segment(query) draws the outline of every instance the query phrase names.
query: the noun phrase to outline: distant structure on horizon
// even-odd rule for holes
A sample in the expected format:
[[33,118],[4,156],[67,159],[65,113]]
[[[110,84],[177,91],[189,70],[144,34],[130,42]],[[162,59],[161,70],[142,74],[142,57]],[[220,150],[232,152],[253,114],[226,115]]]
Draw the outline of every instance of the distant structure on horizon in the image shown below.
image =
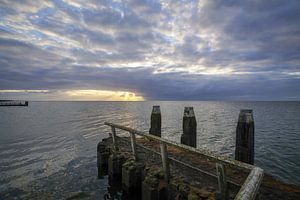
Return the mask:
[[14,100],[0,100],[0,106],[28,106],[28,101]]

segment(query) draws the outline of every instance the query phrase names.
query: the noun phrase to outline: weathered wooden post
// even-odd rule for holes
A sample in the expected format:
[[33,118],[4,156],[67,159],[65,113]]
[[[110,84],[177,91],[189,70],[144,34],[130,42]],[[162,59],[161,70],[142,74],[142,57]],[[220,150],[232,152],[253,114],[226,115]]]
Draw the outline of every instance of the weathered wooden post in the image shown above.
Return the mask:
[[115,127],[111,126],[112,135],[113,145],[113,150],[116,151],[117,151],[118,147],[117,146],[117,140]]
[[195,147],[196,149],[197,129],[197,124],[194,112],[193,107],[186,107],[184,108],[183,125],[183,133],[181,136],[181,144],[190,145],[188,146]]
[[161,155],[163,167],[164,173],[164,177],[166,182],[169,183],[170,177],[170,171],[168,159],[167,148],[166,144],[164,142],[160,142]]
[[236,134],[236,144],[235,155],[235,159],[246,163],[253,164],[254,164],[254,125],[253,114],[252,110],[241,110],[239,114],[238,125],[237,123]]
[[136,150],[136,138],[134,133],[130,132],[131,140],[131,145],[133,156],[136,162],[138,159],[138,158]]
[[216,168],[218,179],[218,185],[219,189],[218,194],[220,195],[220,199],[222,200],[226,200],[229,199],[228,187],[227,182],[225,168],[223,164],[217,163],[216,164]]
[[98,178],[102,178],[105,173],[107,172],[108,166],[108,159],[110,155],[110,151],[109,147],[105,144],[102,142],[105,140],[102,140],[102,141],[98,143],[97,148],[97,160],[98,174]]
[[143,164],[132,159],[128,159],[122,166],[122,185],[123,189],[126,193],[130,195],[133,194],[137,194],[141,191],[142,175],[144,168],[144,164]]
[[151,126],[149,132],[151,134],[156,136],[161,137],[161,115],[160,106],[153,106],[152,112],[151,115]]

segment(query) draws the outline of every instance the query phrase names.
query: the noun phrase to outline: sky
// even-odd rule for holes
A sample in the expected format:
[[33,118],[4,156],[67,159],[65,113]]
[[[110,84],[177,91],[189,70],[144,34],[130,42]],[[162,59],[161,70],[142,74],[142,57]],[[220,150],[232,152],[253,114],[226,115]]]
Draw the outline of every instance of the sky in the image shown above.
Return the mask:
[[113,0],[0,0],[0,99],[49,100],[83,100],[132,101],[155,100],[300,100],[300,0],[251,0],[247,1],[231,0]]

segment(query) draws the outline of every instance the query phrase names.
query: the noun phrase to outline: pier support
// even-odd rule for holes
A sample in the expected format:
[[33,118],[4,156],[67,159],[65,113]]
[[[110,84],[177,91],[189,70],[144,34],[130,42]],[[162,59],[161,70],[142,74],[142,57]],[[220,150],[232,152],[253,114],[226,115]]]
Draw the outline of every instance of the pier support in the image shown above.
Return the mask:
[[153,106],[152,112],[151,115],[151,127],[149,131],[149,133],[156,136],[161,137],[161,115],[160,106]]
[[196,148],[197,136],[197,124],[194,112],[193,107],[186,107],[184,108],[183,125],[183,133],[181,137],[181,144],[184,144]]
[[241,110],[239,114],[238,125],[237,123],[236,134],[236,144],[235,155],[235,159],[246,163],[253,164],[254,164],[254,125],[253,114],[252,110]]
[[144,168],[144,165],[141,163],[134,161],[136,160],[130,159],[123,164],[122,169],[122,187],[124,191],[128,194],[132,194],[137,193],[141,190],[142,177],[142,173]]
[[101,178],[107,172],[108,168],[108,161],[110,153],[110,149],[107,145],[102,142],[99,142],[97,146],[97,160],[98,174],[98,178]]
[[125,156],[120,153],[114,153],[110,155],[108,161],[108,173],[110,178],[114,180],[116,180],[121,179],[122,175],[122,166],[125,161]]
[[142,183],[142,200],[154,200],[167,199],[168,195],[167,194],[167,184],[164,179],[163,181],[164,176],[162,175],[160,171],[157,171],[150,169],[147,173],[143,182]]

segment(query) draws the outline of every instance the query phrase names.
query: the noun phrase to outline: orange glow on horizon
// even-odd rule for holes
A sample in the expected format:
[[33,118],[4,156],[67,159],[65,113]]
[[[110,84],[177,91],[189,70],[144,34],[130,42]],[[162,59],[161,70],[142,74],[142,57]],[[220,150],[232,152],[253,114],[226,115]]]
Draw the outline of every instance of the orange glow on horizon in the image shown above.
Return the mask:
[[64,92],[64,94],[68,97],[76,98],[73,100],[93,100],[116,101],[144,101],[145,99],[141,96],[139,96],[132,92],[124,91],[116,91],[98,90],[69,90]]
[[72,90],[0,90],[0,94],[2,94],[4,99],[14,98],[18,98],[30,100],[59,100],[65,101],[63,100],[72,101],[145,101],[144,97],[133,92],[125,91],[119,91],[97,90],[80,90],[74,89]]

